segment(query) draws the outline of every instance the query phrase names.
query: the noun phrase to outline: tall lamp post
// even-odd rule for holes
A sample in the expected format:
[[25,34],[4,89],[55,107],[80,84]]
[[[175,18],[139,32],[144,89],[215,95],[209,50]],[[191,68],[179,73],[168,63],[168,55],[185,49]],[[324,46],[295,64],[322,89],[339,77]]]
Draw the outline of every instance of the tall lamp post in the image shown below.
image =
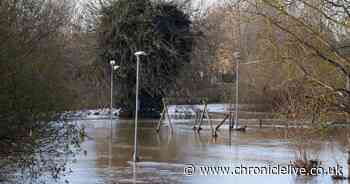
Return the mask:
[[136,101],[135,118],[135,124],[134,141],[134,147],[133,160],[134,162],[138,162],[139,160],[138,156],[137,143],[137,136],[138,130],[137,132],[138,126],[138,119],[139,101],[139,97],[138,99],[139,93],[139,70],[140,56],[146,56],[147,54],[143,51],[139,51],[135,53],[134,53],[137,59],[137,63],[136,80]]
[[109,167],[111,167],[112,161],[112,146],[113,126],[112,122],[113,120],[113,72],[118,69],[121,68],[116,64],[115,60],[111,60],[110,62],[111,68],[111,86],[110,107],[110,134],[109,151]]
[[239,108],[239,72],[239,68],[241,56],[242,45],[241,40],[241,24],[240,20],[241,16],[240,9],[240,2],[239,0],[236,4],[237,13],[239,18],[238,17],[237,34],[239,37],[238,42],[239,50],[238,52],[234,52],[234,56],[236,60],[236,84],[235,107],[235,128],[239,128],[239,120],[238,116]]
[[236,52],[235,51],[234,56],[236,60],[236,84],[235,101],[235,121],[234,128],[238,128],[239,124],[238,111],[239,113],[239,72],[240,56],[240,52]]
[[117,65],[116,64],[115,60],[111,60],[110,62],[111,68],[111,85],[110,100],[110,117],[112,121],[113,114],[112,112],[113,110],[113,72],[121,67]]

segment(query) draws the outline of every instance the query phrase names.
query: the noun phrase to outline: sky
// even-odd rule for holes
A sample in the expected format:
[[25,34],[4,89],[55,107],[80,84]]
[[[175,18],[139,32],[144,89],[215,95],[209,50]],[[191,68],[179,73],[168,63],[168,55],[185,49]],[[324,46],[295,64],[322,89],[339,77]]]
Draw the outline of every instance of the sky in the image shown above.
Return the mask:
[[[202,4],[204,4],[202,5],[207,7],[219,1],[221,0],[195,0],[194,0],[196,4],[197,2],[198,5]],[[224,1],[222,0],[220,1]]]
[[[200,5],[202,2],[204,6],[209,6],[214,3],[220,1],[224,1],[222,0],[193,0],[196,4]],[[88,0],[77,0],[77,1],[81,2],[85,2]]]

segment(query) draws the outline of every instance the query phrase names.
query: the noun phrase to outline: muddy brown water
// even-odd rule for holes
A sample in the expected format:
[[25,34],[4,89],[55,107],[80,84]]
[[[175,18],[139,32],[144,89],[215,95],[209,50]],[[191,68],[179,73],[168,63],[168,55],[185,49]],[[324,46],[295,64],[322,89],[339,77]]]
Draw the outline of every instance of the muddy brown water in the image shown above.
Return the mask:
[[347,156],[345,146],[347,142],[346,136],[349,130],[344,128],[331,130],[323,136],[319,134],[306,133],[302,129],[250,128],[245,132],[234,132],[230,135],[224,126],[217,139],[213,139],[209,130],[205,129],[199,134],[192,131],[192,126],[184,124],[176,125],[173,134],[169,134],[169,129],[163,126],[159,134],[155,133],[156,120],[141,120],[139,124],[139,150],[141,161],[135,166],[131,163],[134,139],[134,125],[133,120],[113,120],[112,127],[110,120],[85,120],[76,122],[84,126],[90,138],[86,139],[81,147],[87,152],[82,152],[77,158],[76,162],[69,165],[74,172],[65,179],[74,184],[97,184],[140,183],[159,183],[172,184],[185,183],[204,184],[215,183],[219,184],[240,183],[266,183],[273,184],[288,183],[292,184],[335,183],[349,183],[345,181],[333,181],[330,176],[321,176],[313,177],[289,175],[259,175],[251,176],[245,175],[223,176],[202,176],[196,168],[195,176],[184,176],[184,168],[188,163],[197,166],[229,166],[233,167],[240,166],[275,166],[280,165],[285,166],[289,164],[291,160],[295,160],[301,149],[306,151],[309,158],[321,160],[324,167],[340,165],[344,167],[342,171],[347,175],[347,168],[346,164]]

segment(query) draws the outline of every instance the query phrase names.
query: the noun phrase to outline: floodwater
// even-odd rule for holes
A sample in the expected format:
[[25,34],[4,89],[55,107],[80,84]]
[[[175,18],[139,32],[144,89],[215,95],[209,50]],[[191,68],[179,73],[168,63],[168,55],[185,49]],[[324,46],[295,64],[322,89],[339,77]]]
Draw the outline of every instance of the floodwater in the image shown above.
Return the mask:
[[132,120],[113,120],[112,125],[110,120],[92,120],[77,122],[84,126],[89,137],[84,141],[82,148],[87,151],[82,153],[78,157],[76,162],[69,165],[74,172],[66,179],[74,184],[112,184],[127,183],[172,184],[185,183],[204,184],[215,183],[219,184],[244,183],[266,183],[273,184],[288,183],[292,184],[335,183],[344,184],[348,181],[333,181],[330,176],[322,176],[312,177],[289,175],[260,175],[250,176],[246,175],[224,176],[203,176],[199,173],[199,169],[195,170],[194,176],[184,176],[184,167],[190,164],[197,166],[260,166],[275,166],[280,165],[285,166],[289,164],[291,160],[295,160],[301,149],[306,151],[309,158],[321,160],[324,167],[340,165],[344,167],[342,171],[346,176],[348,172],[346,164],[347,156],[346,150],[347,141],[346,136],[348,131],[344,129],[336,129],[331,131],[324,136],[309,134],[305,135],[305,131],[300,129],[291,129],[263,128],[248,128],[246,132],[232,132],[231,137],[227,127],[222,127],[218,138],[212,139],[210,130],[206,128],[199,134],[193,131],[191,125],[181,124],[175,125],[172,135],[167,127],[162,127],[159,135],[155,130],[157,120],[144,120],[139,122],[139,153],[141,161],[135,165],[131,163],[134,139],[134,124]]

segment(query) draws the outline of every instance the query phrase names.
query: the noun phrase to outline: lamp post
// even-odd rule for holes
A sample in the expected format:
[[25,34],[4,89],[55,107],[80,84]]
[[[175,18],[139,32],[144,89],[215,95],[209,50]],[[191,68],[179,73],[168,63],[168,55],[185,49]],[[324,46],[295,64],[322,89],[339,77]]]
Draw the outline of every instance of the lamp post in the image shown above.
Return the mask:
[[138,115],[139,103],[138,99],[139,93],[139,70],[140,56],[146,56],[147,54],[143,51],[139,51],[135,53],[134,53],[137,59],[137,63],[136,80],[136,101],[135,118],[135,124],[134,141],[134,147],[133,160],[134,162],[138,162],[139,161],[137,149],[137,136],[138,130],[137,132],[138,126]]
[[240,56],[240,52],[236,52],[235,51],[234,56],[236,60],[236,84],[235,101],[235,121],[234,128],[238,128],[239,124],[238,116],[239,108],[239,72]]
[[113,107],[113,72],[121,67],[117,65],[116,64],[115,60],[111,60],[110,62],[111,68],[111,85],[110,100],[110,117],[112,121],[112,119],[113,113],[112,115]]
[[111,92],[110,101],[110,134],[109,151],[109,167],[111,167],[112,161],[112,146],[113,124],[112,125],[113,117],[113,72],[121,67],[117,66],[119,65],[114,65],[116,64],[115,60],[111,60],[110,62],[111,68],[111,89],[110,94]]

